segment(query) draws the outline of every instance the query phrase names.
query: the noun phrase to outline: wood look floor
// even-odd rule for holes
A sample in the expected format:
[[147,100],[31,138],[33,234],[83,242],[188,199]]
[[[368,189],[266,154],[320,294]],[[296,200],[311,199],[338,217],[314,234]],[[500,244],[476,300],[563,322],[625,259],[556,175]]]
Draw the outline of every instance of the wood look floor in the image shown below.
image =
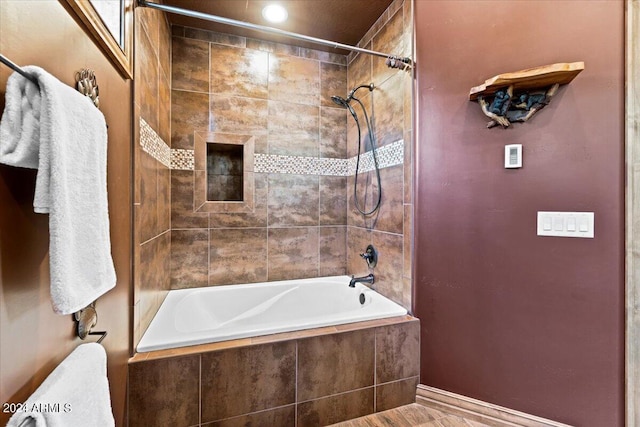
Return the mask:
[[408,405],[347,421],[335,424],[331,427],[488,427],[487,425],[479,422],[463,418],[459,416],[426,407],[419,404],[414,403]]

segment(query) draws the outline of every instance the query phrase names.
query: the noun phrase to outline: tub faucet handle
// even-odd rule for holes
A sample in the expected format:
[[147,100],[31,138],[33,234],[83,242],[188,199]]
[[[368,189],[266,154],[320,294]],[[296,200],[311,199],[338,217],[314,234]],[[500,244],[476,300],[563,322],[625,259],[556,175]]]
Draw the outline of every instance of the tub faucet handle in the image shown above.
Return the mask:
[[368,245],[364,253],[359,254],[366,262],[369,268],[373,268],[376,266],[377,262],[377,252],[373,246],[372,245]]

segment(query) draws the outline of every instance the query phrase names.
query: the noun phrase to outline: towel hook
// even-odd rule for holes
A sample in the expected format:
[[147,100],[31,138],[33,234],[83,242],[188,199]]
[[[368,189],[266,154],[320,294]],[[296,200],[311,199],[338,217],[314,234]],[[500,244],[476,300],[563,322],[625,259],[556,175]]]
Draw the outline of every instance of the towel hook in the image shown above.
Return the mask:
[[94,71],[89,69],[83,69],[75,73],[76,85],[76,89],[81,93],[86,96],[90,98],[96,107],[99,108],[99,89]]

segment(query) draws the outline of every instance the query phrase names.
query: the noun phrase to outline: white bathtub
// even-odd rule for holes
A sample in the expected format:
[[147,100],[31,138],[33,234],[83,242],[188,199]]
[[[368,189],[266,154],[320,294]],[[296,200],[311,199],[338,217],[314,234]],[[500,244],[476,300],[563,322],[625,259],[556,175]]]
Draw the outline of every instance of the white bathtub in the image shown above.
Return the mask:
[[[143,352],[257,336],[404,315],[408,313],[406,309],[361,284],[353,288],[347,286],[351,277],[345,276],[331,277],[187,289],[170,291],[137,347],[137,352]],[[365,301],[361,305],[361,293]]]

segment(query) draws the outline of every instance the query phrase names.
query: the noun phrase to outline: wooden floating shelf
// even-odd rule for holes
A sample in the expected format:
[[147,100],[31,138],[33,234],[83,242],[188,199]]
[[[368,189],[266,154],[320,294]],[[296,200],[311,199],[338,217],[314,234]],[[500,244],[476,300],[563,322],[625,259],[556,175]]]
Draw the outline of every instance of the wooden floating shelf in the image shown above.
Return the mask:
[[499,89],[510,86],[514,86],[514,90],[525,90],[538,89],[551,86],[557,83],[561,85],[570,83],[584,68],[584,62],[575,62],[573,63],[559,63],[508,73],[500,74],[485,81],[484,84],[474,87],[470,90],[469,99],[474,101],[480,96],[487,96],[492,95]]
[[[525,122],[529,119],[538,111],[546,106],[557,92],[559,86],[570,83],[584,68],[584,62],[575,62],[571,63],[559,63],[507,73],[497,75],[487,80],[481,85],[471,88],[469,95],[470,100],[479,102],[485,115],[492,119],[487,125],[488,128],[499,125],[506,129],[512,122]],[[486,99],[492,97],[491,102]]]

